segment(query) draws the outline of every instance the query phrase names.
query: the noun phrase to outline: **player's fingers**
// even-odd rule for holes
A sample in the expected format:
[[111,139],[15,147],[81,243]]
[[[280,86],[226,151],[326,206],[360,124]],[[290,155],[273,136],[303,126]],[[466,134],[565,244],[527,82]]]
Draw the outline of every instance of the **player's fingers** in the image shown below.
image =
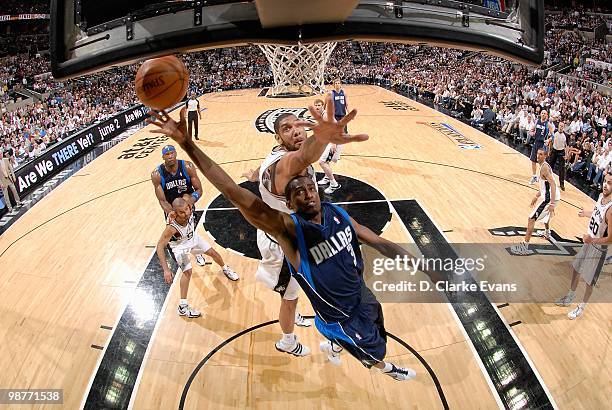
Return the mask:
[[295,126],[306,127],[312,128],[312,127],[317,125],[317,123],[306,120],[299,120],[294,123]]
[[155,125],[161,128],[162,126],[163,128],[163,124],[161,122],[152,120],[153,119],[146,119],[146,122],[150,124]]
[[344,126],[349,122],[353,120],[357,114],[357,110],[355,109],[352,110],[337,123],[339,124],[343,126]]
[[186,116],[186,109],[187,108],[183,107],[180,112],[180,120],[183,121],[185,120]]
[[168,114],[165,110],[161,110],[160,115],[161,113],[162,118],[166,121],[170,120],[170,118]]
[[325,107],[326,109],[326,116],[328,121],[333,121],[335,117],[334,116],[335,109],[333,101],[332,102],[331,97]]
[[153,129],[148,132],[153,133],[158,133],[166,135],[168,135],[167,132],[169,132],[160,128],[158,129]]
[[355,135],[344,135],[343,142],[344,144],[348,143],[357,142],[363,142],[368,140],[369,139],[369,135],[365,134],[357,134]]
[[163,118],[158,112],[151,110],[148,113],[148,115],[157,119],[161,121],[163,121]]

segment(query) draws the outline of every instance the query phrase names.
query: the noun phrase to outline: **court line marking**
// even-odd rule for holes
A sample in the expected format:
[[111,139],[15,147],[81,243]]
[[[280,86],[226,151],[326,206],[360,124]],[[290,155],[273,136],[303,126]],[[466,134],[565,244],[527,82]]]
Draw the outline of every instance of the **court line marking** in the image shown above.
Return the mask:
[[[529,189],[533,191],[538,191],[538,189],[526,184],[504,177],[477,170],[462,167],[449,164],[435,162],[415,159],[407,158],[385,156],[353,154],[343,154],[342,157],[368,158],[387,159],[419,163],[431,165],[436,165],[474,173],[485,176],[498,179],[518,185]],[[562,199],[561,201],[577,209],[582,209],[584,206],[579,206]],[[574,186],[576,190],[582,193],[594,202],[594,199],[589,196],[578,188]],[[492,139],[495,141],[500,142],[499,141]]]
[[[238,338],[260,328],[273,324],[278,323],[278,319],[261,323],[241,331],[228,338],[212,349],[198,364],[194,369],[188,379],[184,387],[179,404],[179,410],[183,410],[185,405],[186,398],[190,387],[198,373],[201,369],[213,355],[219,351],[224,347]],[[432,368],[420,354],[405,341],[389,332],[386,334],[412,353],[426,369],[433,381],[443,406],[445,410],[449,410],[449,407],[440,382]],[[315,316],[303,316],[308,319],[313,319]]]
[[[535,189],[522,183],[479,171],[469,169],[445,164],[419,160],[394,157],[371,156],[363,155],[355,155],[347,154],[346,156],[371,158],[390,159],[417,162],[454,168],[476,173],[504,180],[505,181],[514,183],[531,189]],[[142,181],[119,188],[100,195],[75,206],[67,210],[44,222],[26,233],[9,245],[0,255],[0,257],[16,242],[43,225],[64,214],[83,205],[87,204],[95,200],[123,189],[131,187],[144,182],[148,182],[150,180],[148,179]],[[524,349],[514,334],[509,330],[515,341],[523,353],[539,380],[554,407],[556,406],[548,389],[541,379],[541,377],[533,365],[529,356],[525,353]],[[106,344],[105,349],[102,353],[96,366],[96,372],[94,372],[88,386],[84,400],[86,399],[102,359],[106,350]],[[390,202],[390,200],[385,199],[383,200],[357,201],[353,202],[345,202],[345,204],[356,203],[385,202]],[[482,364],[466,332],[466,339],[470,341],[470,346],[472,349],[482,370],[484,371]],[[255,159],[251,159],[232,161],[227,162],[223,164],[260,160],[262,158],[257,158]],[[136,388],[137,386],[135,385],[130,403],[135,396]],[[222,208],[212,209],[210,210],[226,210],[231,208]],[[121,317],[121,314],[115,323],[114,330]],[[458,317],[456,317],[456,313],[453,311],[457,322],[460,324]],[[578,208],[577,206],[565,201],[563,201],[574,207]],[[425,208],[421,206],[426,214],[429,216],[429,214]],[[435,226],[442,232],[433,219],[432,220]],[[499,398],[495,389],[493,389],[497,399]],[[487,381],[490,382],[487,372],[486,374]],[[462,324],[460,329],[465,333]],[[146,354],[147,356],[149,347],[151,343],[149,343]],[[127,305],[127,301],[123,308],[122,312]],[[205,207],[203,218],[207,210]],[[154,331],[156,332],[159,320]],[[144,359],[141,368],[145,365]],[[389,203],[390,210],[393,206]],[[398,216],[394,208],[393,209],[394,213]],[[141,372],[139,372],[139,377],[141,377]],[[152,337],[150,341],[153,341],[153,334]],[[443,233],[441,234],[447,239]],[[493,307],[497,310],[495,306]]]
[[[514,340],[531,368],[547,396],[554,409],[558,408],[547,386],[544,382],[536,367],[523,346],[507,322],[505,318],[495,304],[489,301],[489,302]],[[501,408],[505,408],[501,404],[501,400],[497,391],[494,387],[490,378],[471,341],[452,306],[448,304],[455,317],[467,339],[474,353],[478,358],[478,362],[488,381],[495,392],[495,397],[500,399],[498,403]],[[432,222],[441,233],[444,238],[451,247],[456,252],[451,242],[441,230],[426,208],[421,204],[419,202],[419,205]]]
[[151,350],[154,341],[158,330],[162,322],[164,313],[166,312],[167,306],[171,298],[170,296],[176,283],[180,282],[180,278],[176,281],[178,273],[181,269],[178,265],[171,285],[166,296],[160,311],[150,338],[149,338],[146,350],[142,360],[140,366],[131,394],[127,409],[130,410],[133,408],[134,402],[138,392],[138,390]]
[[550,391],[544,382],[539,372],[528,354],[526,350],[520,342],[518,338],[507,323],[506,319],[495,304],[492,304],[493,308],[499,315],[510,334],[512,336],[535,375],[542,387],[554,409],[559,409]]
[[[104,347],[99,356],[91,374],[87,386],[84,391],[80,406],[78,407],[83,410],[95,378],[98,372],[101,363],[106,353],[108,347],[117,328],[124,311],[125,311],[131,300],[128,296],[125,300],[113,325],[112,330],[108,334]],[[156,250],[153,250],[147,260],[145,265],[142,270],[142,275],[147,267]]]
[[[451,304],[450,301],[445,303],[455,321],[472,353],[490,390],[491,391],[499,409],[504,409],[504,407],[498,392],[493,383],[479,355],[474,346],[472,341]],[[434,218],[432,218],[425,207],[417,201],[420,207],[429,218],[433,225],[439,230],[443,237],[452,248],[452,244],[451,243],[438,225]],[[408,237],[412,239],[416,246],[416,242],[408,230],[404,223],[401,223],[403,228]],[[401,221],[401,217],[393,206],[394,215]],[[422,256],[422,251],[419,250]]]
[[[421,163],[452,168],[475,173],[509,182],[536,191],[537,189],[523,183],[506,178],[483,172],[466,168],[459,167],[447,164],[406,158],[379,156],[375,156],[352,154],[344,154],[345,157],[388,159]],[[126,188],[143,183],[150,183],[149,177],[148,179],[131,184],[100,195],[75,206],[51,218],[35,227],[10,243],[8,247],[3,250],[0,254],[0,258],[5,254],[7,250],[20,240],[40,227],[60,216],[68,212],[102,197],[106,196]],[[244,159],[219,163],[218,165],[224,165],[242,162],[249,162],[259,160],[263,160],[263,158],[253,158],[249,159]],[[582,209],[583,207],[571,203],[561,198],[561,201],[577,209]],[[576,187],[576,189],[593,201],[595,201],[586,194]]]
[[[123,186],[99,195],[76,205],[52,217],[36,226],[20,236],[8,245],[0,254],[0,258],[16,243],[34,231],[61,216],[103,197],[134,186],[145,183],[150,183],[150,178]],[[217,165],[224,165],[243,162],[248,162],[258,160],[262,160],[265,158],[253,158],[249,159],[245,159],[222,162]],[[54,189],[46,195],[46,197],[53,193],[56,190]],[[40,200],[37,204],[41,202]]]

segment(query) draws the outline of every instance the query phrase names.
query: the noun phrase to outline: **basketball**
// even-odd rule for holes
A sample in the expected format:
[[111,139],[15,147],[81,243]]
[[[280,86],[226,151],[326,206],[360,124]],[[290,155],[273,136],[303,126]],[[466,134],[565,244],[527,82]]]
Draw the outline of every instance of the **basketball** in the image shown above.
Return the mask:
[[183,62],[175,56],[165,56],[163,57],[146,60],[140,67],[137,72],[135,80],[136,95],[143,104],[156,110],[161,110],[166,109],[180,102],[185,95],[188,87],[189,79],[189,74]]

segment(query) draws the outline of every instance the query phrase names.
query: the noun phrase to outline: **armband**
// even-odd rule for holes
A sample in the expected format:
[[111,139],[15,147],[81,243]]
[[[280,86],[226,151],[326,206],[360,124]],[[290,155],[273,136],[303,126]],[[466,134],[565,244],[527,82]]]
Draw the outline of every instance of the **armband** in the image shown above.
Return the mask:
[[191,194],[192,198],[193,197],[196,203],[200,198],[201,197],[200,194],[196,191]]

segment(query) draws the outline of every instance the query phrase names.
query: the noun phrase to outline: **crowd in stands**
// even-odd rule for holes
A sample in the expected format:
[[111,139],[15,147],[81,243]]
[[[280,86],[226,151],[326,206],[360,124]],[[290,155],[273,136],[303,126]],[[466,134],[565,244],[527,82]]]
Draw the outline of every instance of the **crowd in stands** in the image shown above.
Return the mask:
[[9,14],[13,15],[20,14],[49,14],[49,0],[2,0],[2,11],[0,11],[0,14]]
[[[136,66],[114,68],[103,72],[64,82],[55,82],[45,78],[37,79],[37,74],[49,71],[49,61],[43,58],[33,59],[26,56],[15,56],[1,59],[0,78],[0,105],[8,100],[8,89],[26,88],[42,95],[43,99],[34,104],[11,111],[3,110],[0,114],[0,153],[7,150],[14,151],[13,160],[17,166],[34,158],[50,146],[77,131],[138,103],[133,86],[118,87],[117,83],[131,85],[135,76]],[[264,55],[255,47],[236,47],[183,55],[182,59],[190,72],[190,90],[200,94],[211,91],[269,86],[273,84],[272,74]]]
[[[452,114],[497,135],[504,134],[521,144],[531,145],[535,125],[541,111],[546,109],[557,132],[561,126],[567,137],[568,151],[567,159],[570,172],[582,173],[590,184],[603,164],[595,165],[602,155],[611,160],[605,164],[608,168],[612,162],[612,143],[608,146],[607,140],[612,138],[612,100],[589,87],[584,82],[574,81],[566,77],[548,76],[544,70],[535,70],[497,58],[456,50],[438,49],[434,53],[430,47],[377,43],[343,43],[338,46],[327,67],[329,79],[339,75],[347,83],[374,83],[431,100],[436,108],[448,109]],[[345,64],[346,59],[352,57],[353,65]],[[597,158],[593,153],[603,151]],[[600,183],[601,177],[594,182]]]
[[572,29],[576,28],[580,30],[591,31],[601,24],[606,24],[606,20],[603,13],[595,12],[585,9],[566,9],[558,12],[549,12],[546,16],[546,25],[550,24],[553,28],[562,29]]
[[[327,67],[328,79],[339,75],[346,83],[374,83],[430,99],[438,107],[447,109],[477,126],[507,134],[523,143],[530,143],[529,130],[540,111],[546,108],[557,127],[563,122],[568,136],[568,144],[582,148],[587,140],[594,145],[591,151],[597,151],[602,142],[610,136],[612,106],[611,101],[582,82],[575,82],[497,58],[485,56],[472,52],[415,45],[345,42],[337,46]],[[57,82],[36,75],[50,71],[48,58],[20,55],[0,59],[0,151],[11,151],[17,166],[37,156],[49,146],[78,130],[138,103],[132,87],[117,87],[117,84],[132,84],[136,67],[122,67],[64,82]],[[181,56],[190,73],[190,89],[199,94],[211,91],[269,86],[273,84],[273,76],[266,58],[256,46],[205,51]],[[544,68],[563,62],[573,65],[574,73],[586,79],[609,85],[611,76],[608,70],[597,67],[586,58],[610,63],[610,44],[585,39],[578,31],[558,28],[567,23],[565,15],[559,14],[552,18],[546,38],[547,53]],[[8,101],[9,91],[26,88],[40,94],[42,99],[34,105],[8,112],[1,106]],[[571,163],[593,162],[593,155],[588,159],[589,150],[578,155],[573,153]],[[589,165],[575,169],[588,171]]]
[[256,46],[241,47],[218,49],[199,53],[187,54],[182,57],[190,73],[190,88],[198,94],[218,90],[239,89],[269,86],[273,85],[273,79],[272,72],[264,55]]

